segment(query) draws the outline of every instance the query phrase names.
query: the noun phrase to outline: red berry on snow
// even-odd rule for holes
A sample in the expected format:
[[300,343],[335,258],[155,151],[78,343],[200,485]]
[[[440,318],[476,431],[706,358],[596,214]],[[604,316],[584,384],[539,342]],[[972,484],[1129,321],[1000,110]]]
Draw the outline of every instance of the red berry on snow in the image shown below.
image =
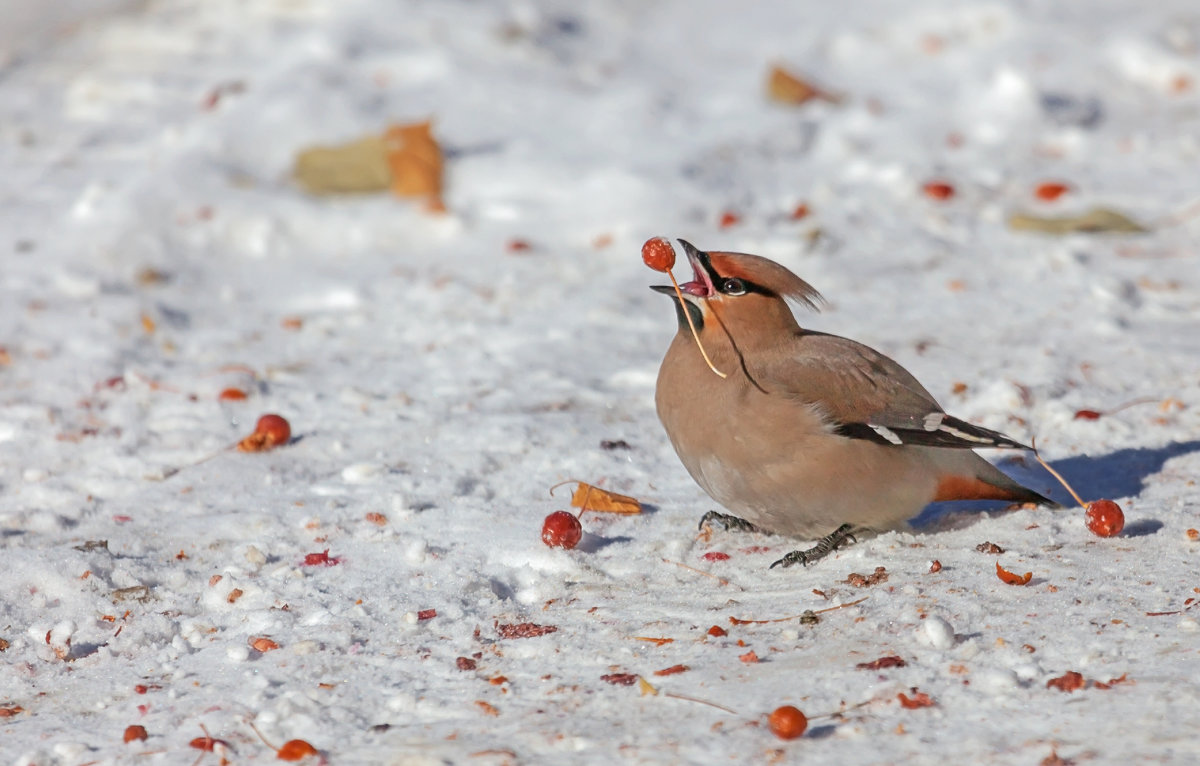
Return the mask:
[[582,527],[578,518],[572,513],[560,510],[552,513],[545,518],[542,531],[542,540],[548,547],[559,547],[572,550],[579,542],[582,536]]
[[1118,504],[1110,500],[1103,499],[1089,503],[1086,508],[1086,516],[1088,529],[1095,534],[1102,537],[1112,537],[1118,535],[1124,527],[1124,517],[1123,512]]
[[256,423],[255,432],[265,435],[267,444],[271,446],[285,444],[290,440],[291,434],[290,423],[284,418],[275,414],[265,414]]
[[778,708],[769,714],[767,721],[770,729],[777,737],[787,740],[798,738],[804,734],[808,723],[807,717],[796,707],[790,705],[786,705]]

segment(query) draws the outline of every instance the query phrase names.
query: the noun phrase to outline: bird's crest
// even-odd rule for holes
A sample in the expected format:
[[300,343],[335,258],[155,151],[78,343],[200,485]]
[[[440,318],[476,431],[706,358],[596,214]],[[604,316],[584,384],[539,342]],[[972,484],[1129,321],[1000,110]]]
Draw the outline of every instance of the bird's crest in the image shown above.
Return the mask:
[[813,310],[819,311],[824,299],[816,289],[785,267],[769,259],[751,254],[724,252],[708,252],[712,268],[722,277],[735,277],[757,286],[764,288],[782,297],[803,305]]

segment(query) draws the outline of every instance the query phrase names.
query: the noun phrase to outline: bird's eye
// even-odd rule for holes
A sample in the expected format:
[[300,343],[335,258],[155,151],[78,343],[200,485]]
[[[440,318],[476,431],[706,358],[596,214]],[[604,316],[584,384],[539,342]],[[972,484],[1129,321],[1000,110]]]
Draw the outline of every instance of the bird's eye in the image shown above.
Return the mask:
[[746,293],[746,285],[741,279],[733,278],[726,278],[721,285],[721,292],[728,295],[738,296]]

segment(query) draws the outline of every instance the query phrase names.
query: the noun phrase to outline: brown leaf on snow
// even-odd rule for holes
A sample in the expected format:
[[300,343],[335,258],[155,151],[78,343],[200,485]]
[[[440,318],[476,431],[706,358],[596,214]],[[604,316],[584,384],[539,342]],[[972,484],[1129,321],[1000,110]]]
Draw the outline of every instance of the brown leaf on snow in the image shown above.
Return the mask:
[[318,195],[369,193],[391,190],[396,196],[426,198],[431,210],[440,212],[446,210],[442,198],[444,161],[440,146],[433,136],[430,121],[389,126],[383,135],[373,135],[340,145],[308,147],[297,153],[292,175],[307,193]]
[[1047,688],[1054,688],[1067,693],[1073,692],[1084,687],[1085,683],[1084,677],[1080,673],[1073,671],[1069,671],[1062,676],[1051,679],[1046,684]]
[[1006,550],[990,541],[986,541],[977,545],[975,549],[979,552],[987,554],[1003,554]]
[[379,136],[369,136],[346,144],[331,146],[315,146],[303,149],[296,156],[293,175],[298,184],[309,194],[320,195],[380,192],[389,188],[392,179],[387,160],[387,152],[383,138]]

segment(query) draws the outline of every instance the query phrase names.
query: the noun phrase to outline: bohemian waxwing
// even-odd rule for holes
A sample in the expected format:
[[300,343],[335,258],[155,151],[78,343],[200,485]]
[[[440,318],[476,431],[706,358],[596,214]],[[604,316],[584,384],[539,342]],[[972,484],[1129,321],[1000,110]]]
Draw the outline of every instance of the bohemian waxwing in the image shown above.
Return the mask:
[[[858,531],[879,531],[899,527],[933,501],[993,499],[1054,505],[1052,501],[1012,480],[971,450],[981,447],[1031,449],[1001,434],[947,415],[925,388],[895,361],[853,340],[800,328],[786,300],[790,299],[816,309],[820,293],[783,266],[760,256],[725,252],[705,253],[680,239],[695,277],[681,286],[683,301],[675,300],[680,328],[662,362],[656,389],[657,413],[680,459],[695,481],[734,516],[709,512],[702,521],[808,539],[822,538],[814,548],[789,554],[771,566],[813,562],[824,556]],[[701,344],[724,379],[709,369],[690,331],[684,312],[689,312]],[[675,296],[671,286],[654,286],[654,290]]]

